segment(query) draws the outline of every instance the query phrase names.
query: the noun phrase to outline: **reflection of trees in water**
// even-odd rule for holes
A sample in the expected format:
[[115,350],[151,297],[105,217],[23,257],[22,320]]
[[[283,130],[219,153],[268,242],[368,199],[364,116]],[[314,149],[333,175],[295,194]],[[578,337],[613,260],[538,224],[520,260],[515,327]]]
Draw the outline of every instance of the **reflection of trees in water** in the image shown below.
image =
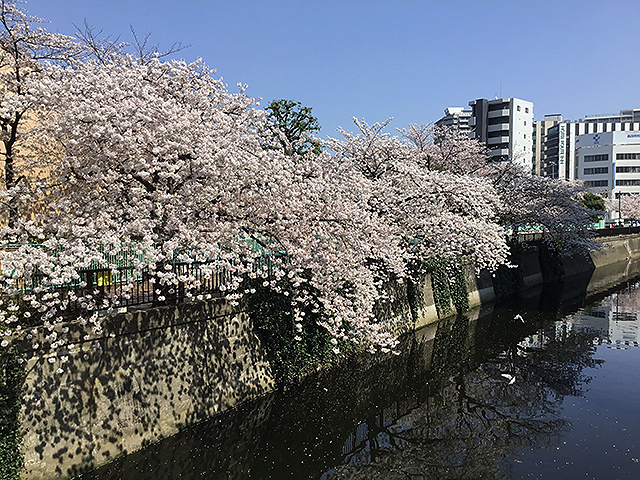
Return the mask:
[[[551,327],[537,334],[541,348],[525,349],[519,342],[531,329],[530,325],[518,322],[507,327],[502,320],[471,322],[465,317],[440,322],[434,341],[415,335],[399,346],[399,354],[383,358],[368,355],[352,359],[331,372],[320,372],[298,387],[279,392],[199,425],[141,451],[117,460],[112,464],[83,478],[115,479],[133,477],[152,480],[178,478],[245,479],[318,479],[324,471],[323,480],[339,479],[474,478],[495,478],[507,473],[505,458],[520,447],[543,448],[554,443],[565,425],[556,414],[565,395],[580,395],[582,386],[588,379],[581,371],[600,363],[592,358],[594,349],[592,336]],[[513,385],[503,374],[516,376]],[[326,471],[345,460],[347,465]]]
[[594,334],[586,332],[571,332],[551,326],[538,333],[544,338],[540,348],[527,350],[519,345],[515,337],[500,354],[478,366],[474,366],[467,353],[468,320],[463,317],[444,327],[436,337],[433,352],[431,382],[434,388],[422,402],[392,423],[384,423],[384,415],[367,420],[367,438],[346,459],[352,464],[339,467],[325,478],[344,479],[378,478],[387,480],[413,478],[498,478],[509,475],[507,457],[522,448],[546,448],[554,444],[562,430],[570,426],[557,416],[564,396],[582,396],[582,386],[591,380],[582,373],[585,367],[595,367],[603,361],[592,358],[595,351]]

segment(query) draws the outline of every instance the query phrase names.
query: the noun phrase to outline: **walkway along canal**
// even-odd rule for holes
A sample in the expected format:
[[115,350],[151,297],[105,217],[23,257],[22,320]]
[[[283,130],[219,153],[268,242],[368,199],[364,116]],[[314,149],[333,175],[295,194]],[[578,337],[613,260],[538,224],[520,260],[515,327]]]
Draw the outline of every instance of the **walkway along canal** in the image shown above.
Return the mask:
[[[369,456],[381,448],[377,435],[397,419],[410,413],[455,375],[504,350],[505,341],[512,343],[548,323],[549,317],[528,319],[505,338],[494,337],[512,318],[488,315],[480,310],[436,325],[437,315],[428,277],[416,294],[421,300],[410,309],[406,290],[398,292],[398,301],[390,312],[389,325],[399,333],[426,326],[404,342],[399,356],[355,358],[336,370],[307,379],[301,390],[275,391],[273,372],[249,311],[233,309],[220,300],[121,314],[108,321],[100,335],[78,329],[69,332],[76,340],[66,353],[65,374],[55,375],[61,353],[32,355],[27,361],[26,393],[23,414],[25,465],[22,478],[59,478],[77,474],[120,457],[109,469],[123,475],[119,468],[134,468],[143,479],[139,466],[153,478],[177,478],[178,472],[192,478],[190,471],[216,478],[330,478],[341,457],[352,455],[349,463],[360,463],[362,438],[378,444]],[[473,276],[469,267],[466,278],[472,306],[490,301],[501,293],[519,292],[520,301],[537,303],[526,312],[542,310],[557,312],[560,306],[579,304],[587,296],[640,274],[640,239],[638,234],[605,239],[612,246],[587,259],[568,259],[551,269],[536,246],[518,253],[519,268],[507,277]],[[303,456],[290,457],[281,450],[273,451],[276,458],[291,458],[283,464],[256,457],[279,447],[270,440],[280,431],[289,431],[288,451],[302,449]],[[222,443],[210,444],[218,435],[227,439]],[[264,462],[272,467],[253,467],[253,462]],[[249,464],[230,454],[236,450]],[[144,453],[123,456],[148,446]],[[312,418],[314,427],[298,422]],[[225,417],[215,415],[234,407]],[[306,408],[322,413],[314,417]],[[257,397],[256,403],[241,405]],[[176,434],[190,425],[193,429]],[[336,443],[345,442],[337,451]],[[216,437],[206,436],[217,431]]]

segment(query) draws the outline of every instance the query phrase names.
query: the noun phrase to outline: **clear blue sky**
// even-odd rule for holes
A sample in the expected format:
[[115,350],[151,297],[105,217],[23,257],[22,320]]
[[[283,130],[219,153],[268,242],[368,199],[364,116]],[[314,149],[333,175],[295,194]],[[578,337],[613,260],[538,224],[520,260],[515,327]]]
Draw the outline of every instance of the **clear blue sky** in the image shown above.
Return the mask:
[[613,113],[625,108],[640,108],[640,0],[519,1],[445,0],[434,1],[400,0],[284,0],[280,1],[244,0],[29,0],[26,7],[30,14],[49,20],[49,30],[70,34],[85,20],[97,29],[127,41],[131,40],[130,23],[141,37],[151,32],[151,41],[167,48],[177,41],[191,46],[176,55],[191,61],[201,56],[233,89],[237,82],[249,84],[248,95],[263,98],[262,105],[279,98],[293,99],[312,108],[322,127],[321,136],[334,135],[338,125],[352,131],[354,116],[372,123],[394,116],[393,127],[404,127],[411,123],[427,123],[439,119],[447,106],[465,106],[474,98],[517,97],[533,102],[535,118],[540,120],[544,114],[559,113],[572,121],[589,114]]

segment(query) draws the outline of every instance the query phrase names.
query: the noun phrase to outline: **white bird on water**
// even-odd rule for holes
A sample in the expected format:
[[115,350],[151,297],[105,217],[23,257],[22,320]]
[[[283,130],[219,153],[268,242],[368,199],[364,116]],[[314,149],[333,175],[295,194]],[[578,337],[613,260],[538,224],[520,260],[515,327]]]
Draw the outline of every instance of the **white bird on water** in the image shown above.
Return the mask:
[[510,385],[516,382],[516,377],[513,375],[506,373],[502,373],[504,374],[500,374],[508,380],[508,384]]
[[520,314],[516,314],[516,317],[515,315],[514,320],[519,320],[523,323],[524,323],[524,319],[523,318]]

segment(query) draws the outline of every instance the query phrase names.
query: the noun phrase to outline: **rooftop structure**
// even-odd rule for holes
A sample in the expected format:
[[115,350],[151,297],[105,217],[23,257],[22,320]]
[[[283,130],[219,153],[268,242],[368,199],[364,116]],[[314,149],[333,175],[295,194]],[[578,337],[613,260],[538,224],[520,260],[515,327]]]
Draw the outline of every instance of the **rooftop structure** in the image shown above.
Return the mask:
[[445,115],[434,123],[439,127],[450,127],[459,132],[468,133],[472,130],[469,125],[469,121],[471,117],[472,110],[461,107],[449,107],[444,110]]

